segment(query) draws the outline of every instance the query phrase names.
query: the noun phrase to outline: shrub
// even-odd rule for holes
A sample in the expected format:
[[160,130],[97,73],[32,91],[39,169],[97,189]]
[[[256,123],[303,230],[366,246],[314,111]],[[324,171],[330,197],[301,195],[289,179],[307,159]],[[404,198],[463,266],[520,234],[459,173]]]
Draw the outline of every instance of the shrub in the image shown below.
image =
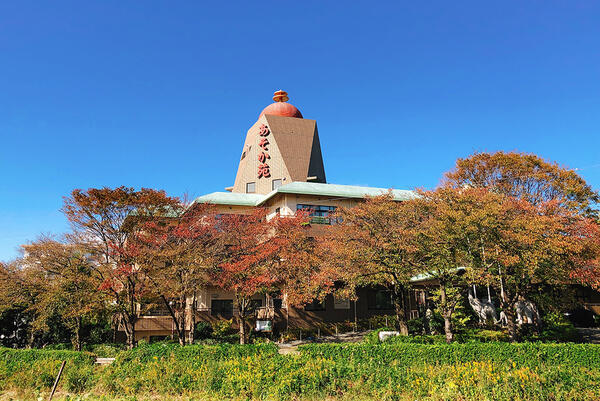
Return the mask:
[[540,335],[540,339],[543,341],[570,342],[575,342],[580,341],[580,336],[573,324],[561,313],[557,312],[552,312],[543,317],[544,329]]
[[[62,361],[67,361],[62,375],[74,378],[78,375],[83,376],[89,373],[94,361],[94,356],[88,353],[71,351],[38,349],[20,350],[0,348],[0,391],[12,388],[33,389],[45,389],[51,387],[58,372]],[[66,381],[61,380],[60,387],[64,388]]]
[[425,344],[418,344],[401,342],[409,337],[400,336],[380,345],[356,344],[309,344],[298,347],[301,353],[306,356],[341,359],[362,360],[385,365],[394,362],[402,365],[423,364],[451,364],[478,361],[487,361],[502,362],[511,361],[524,366],[535,366],[546,363],[569,366],[573,365],[600,368],[600,346],[593,344],[579,344],[513,343],[484,343],[474,342],[462,344],[447,344],[443,343]]
[[198,322],[195,327],[194,332],[194,338],[200,340],[207,339],[211,337],[213,333],[213,328],[210,323],[206,322]]
[[233,329],[232,319],[226,320],[218,320],[212,323],[212,329],[214,337],[219,338],[227,336],[235,333],[237,331]]
[[87,351],[99,357],[114,357],[120,352],[126,349],[124,344],[112,344],[108,343],[106,344],[90,344],[83,347],[85,351]]

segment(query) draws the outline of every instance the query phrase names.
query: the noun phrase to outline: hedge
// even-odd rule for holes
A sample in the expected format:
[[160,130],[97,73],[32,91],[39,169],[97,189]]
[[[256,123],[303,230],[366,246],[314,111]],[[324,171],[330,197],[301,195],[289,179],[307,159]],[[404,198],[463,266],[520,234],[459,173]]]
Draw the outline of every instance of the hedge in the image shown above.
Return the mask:
[[385,343],[377,345],[367,344],[307,344],[299,347],[300,352],[305,356],[339,359],[348,361],[389,363],[393,360],[397,363],[406,365],[425,364],[433,365],[462,363],[475,361],[514,362],[523,366],[537,366],[541,364],[554,364],[600,368],[600,346],[593,344],[579,344],[565,343],[561,344],[543,343],[479,343],[475,342],[462,344],[421,344],[396,342],[389,344]]

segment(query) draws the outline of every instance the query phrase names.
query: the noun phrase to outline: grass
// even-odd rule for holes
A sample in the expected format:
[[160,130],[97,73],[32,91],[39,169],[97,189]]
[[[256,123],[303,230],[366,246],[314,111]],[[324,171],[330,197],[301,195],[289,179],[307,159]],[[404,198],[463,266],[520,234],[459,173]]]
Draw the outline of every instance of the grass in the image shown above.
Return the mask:
[[335,345],[313,345],[300,347],[300,355],[279,355],[275,346],[266,344],[242,346],[236,345],[207,346],[147,345],[131,351],[120,351],[114,364],[104,367],[93,367],[90,354],[69,351],[27,350],[0,350],[0,400],[28,400],[47,399],[52,380],[62,359],[67,359],[67,367],[59,389],[59,400],[182,400],[290,400],[303,401],[322,400],[343,401],[366,400],[388,401],[421,400],[587,400],[600,399],[600,346],[585,344],[544,344],[538,343],[516,344],[490,342],[458,344],[417,344],[411,343]]

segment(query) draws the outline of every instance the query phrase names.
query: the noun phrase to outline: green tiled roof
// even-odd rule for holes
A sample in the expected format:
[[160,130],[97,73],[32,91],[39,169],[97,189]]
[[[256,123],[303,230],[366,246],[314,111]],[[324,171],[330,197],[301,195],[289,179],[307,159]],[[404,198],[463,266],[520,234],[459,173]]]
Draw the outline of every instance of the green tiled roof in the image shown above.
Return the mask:
[[[436,278],[435,274],[431,273],[422,273],[411,278],[410,281],[414,283],[417,282],[426,281]],[[451,269],[452,272],[459,272],[464,271],[468,268],[464,267],[457,267],[459,268]]]
[[227,192],[215,192],[198,197],[193,201],[196,203],[207,203],[223,205],[256,206],[262,202],[266,195],[256,194],[237,193]]
[[[385,188],[369,187],[345,185],[303,182],[294,182],[284,185],[267,195],[267,199],[277,193],[301,194],[312,195],[329,196],[345,198],[364,198],[368,196],[376,196],[388,193],[389,189]],[[395,200],[408,200],[415,197],[415,192],[408,190],[398,190],[392,189],[391,191]]]
[[[371,196],[376,196],[388,193],[389,189],[383,188],[330,184],[302,182],[291,182],[265,195],[227,192],[216,192],[198,197],[194,202],[203,203],[209,203],[225,205],[258,206],[279,193],[288,194],[297,194],[323,196],[342,198],[354,198],[359,199]],[[397,190],[393,189],[391,192],[395,200],[399,201],[413,199],[416,195],[415,191],[405,190]]]

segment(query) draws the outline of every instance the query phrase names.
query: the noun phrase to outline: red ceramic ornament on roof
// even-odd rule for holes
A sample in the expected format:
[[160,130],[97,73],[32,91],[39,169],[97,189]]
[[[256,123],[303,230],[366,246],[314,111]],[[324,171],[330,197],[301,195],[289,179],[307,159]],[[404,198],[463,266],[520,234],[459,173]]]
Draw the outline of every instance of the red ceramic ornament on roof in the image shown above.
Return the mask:
[[281,116],[286,117],[303,118],[301,112],[294,106],[286,102],[289,100],[286,91],[279,90],[274,93],[273,99],[275,103],[269,105],[260,113],[259,118],[264,114]]

